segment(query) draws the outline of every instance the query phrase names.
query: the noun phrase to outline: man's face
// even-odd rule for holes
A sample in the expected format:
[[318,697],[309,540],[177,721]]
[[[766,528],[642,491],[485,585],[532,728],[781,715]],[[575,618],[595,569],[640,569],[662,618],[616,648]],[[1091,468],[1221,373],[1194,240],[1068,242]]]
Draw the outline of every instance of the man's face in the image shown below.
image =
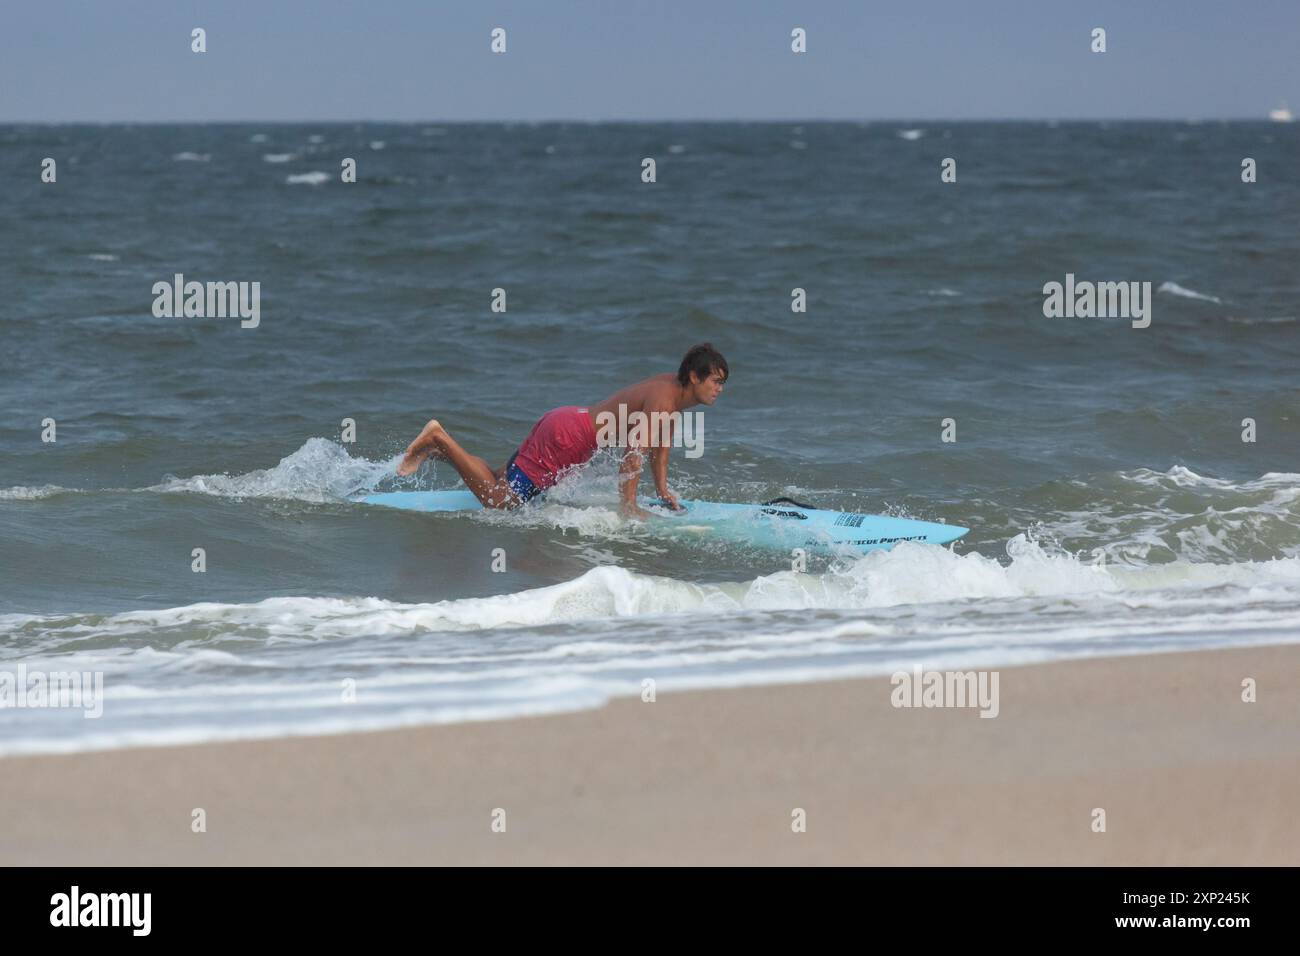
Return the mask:
[[711,405],[716,401],[723,389],[725,381],[721,373],[713,371],[704,379],[698,378],[696,374],[692,372],[692,379],[696,387],[696,396],[701,403]]

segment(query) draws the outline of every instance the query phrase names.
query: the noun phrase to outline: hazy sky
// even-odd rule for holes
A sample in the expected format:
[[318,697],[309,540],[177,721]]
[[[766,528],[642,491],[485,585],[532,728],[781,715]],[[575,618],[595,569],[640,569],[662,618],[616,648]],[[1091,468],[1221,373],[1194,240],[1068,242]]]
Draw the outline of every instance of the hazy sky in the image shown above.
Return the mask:
[[[629,0],[259,0],[0,0],[0,121],[52,121],[700,119],[1262,118],[1283,99],[1300,113],[1300,0]],[[808,31],[808,53],[790,52],[790,30],[798,25]],[[190,52],[190,30],[199,25],[207,30],[208,53]],[[1107,29],[1108,53],[1090,53],[1090,30]],[[508,53],[489,51],[490,30],[507,29]]]

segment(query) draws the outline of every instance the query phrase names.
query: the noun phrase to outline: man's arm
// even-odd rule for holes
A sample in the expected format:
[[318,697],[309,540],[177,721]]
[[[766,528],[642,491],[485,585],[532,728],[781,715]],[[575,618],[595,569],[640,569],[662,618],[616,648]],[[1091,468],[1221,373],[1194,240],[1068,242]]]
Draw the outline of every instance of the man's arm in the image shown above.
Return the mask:
[[636,504],[636,495],[644,459],[642,451],[639,447],[629,447],[622,460],[619,473],[621,500],[621,510],[625,517],[647,518],[651,515]]
[[[677,416],[670,402],[662,396],[652,396],[638,412],[644,417],[640,431],[644,442],[650,446],[651,468],[657,494],[675,508],[680,507],[675,496],[668,490],[667,477],[669,458]],[[621,465],[620,474],[623,514],[643,519],[653,516],[636,504],[636,494],[645,457],[643,444],[639,441],[630,445]]]
[[660,444],[654,447],[651,452],[651,467],[657,495],[674,508],[679,508],[676,496],[669,490],[667,482],[668,465],[671,446]]
[[676,411],[670,403],[662,399],[658,401],[648,402],[645,410],[649,424],[648,439],[650,446],[651,469],[657,495],[675,509],[680,508],[676,496],[669,490],[667,481],[669,460],[675,430],[681,413]]

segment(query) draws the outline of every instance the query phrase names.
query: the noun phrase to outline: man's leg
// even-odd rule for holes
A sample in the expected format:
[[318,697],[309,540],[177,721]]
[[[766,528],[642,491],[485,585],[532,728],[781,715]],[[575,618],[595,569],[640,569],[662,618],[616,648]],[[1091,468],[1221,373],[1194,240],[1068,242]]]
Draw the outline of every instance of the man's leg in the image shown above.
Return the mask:
[[486,508],[515,508],[521,503],[504,478],[504,469],[495,472],[483,458],[468,453],[452,438],[437,420],[431,420],[407,449],[405,457],[398,467],[398,474],[408,475],[414,472],[427,457],[434,457],[446,460],[455,467],[464,483]]

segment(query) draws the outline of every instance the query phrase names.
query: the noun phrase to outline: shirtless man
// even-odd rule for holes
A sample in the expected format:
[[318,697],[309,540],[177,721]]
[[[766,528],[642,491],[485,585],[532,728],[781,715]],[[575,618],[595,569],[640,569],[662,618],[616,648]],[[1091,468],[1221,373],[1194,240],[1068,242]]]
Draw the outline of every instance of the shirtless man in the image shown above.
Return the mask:
[[[555,484],[564,470],[589,460],[598,448],[597,429],[602,423],[619,420],[621,406],[626,417],[638,412],[648,416],[671,414],[700,404],[713,405],[730,375],[725,358],[707,342],[690,348],[676,373],[659,374],[623,389],[593,407],[560,407],[544,414],[503,468],[493,470],[484,459],[467,453],[437,420],[431,420],[409,446],[396,472],[401,475],[413,474],[427,457],[449,460],[467,486],[486,508],[513,509]],[[650,514],[636,504],[636,492],[644,462],[644,448],[629,443],[620,467],[621,511],[626,517],[645,518]],[[670,442],[651,442],[651,466],[657,494],[674,508],[678,507],[677,497],[668,489],[667,477]]]

